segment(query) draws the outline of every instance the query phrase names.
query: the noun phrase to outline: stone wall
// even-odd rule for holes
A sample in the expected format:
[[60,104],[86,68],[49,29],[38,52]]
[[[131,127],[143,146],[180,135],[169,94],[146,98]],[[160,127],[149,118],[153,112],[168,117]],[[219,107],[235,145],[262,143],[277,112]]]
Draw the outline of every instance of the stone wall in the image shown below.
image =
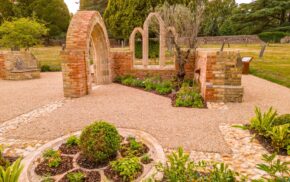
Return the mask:
[[38,69],[37,62],[36,58],[29,52],[11,51],[7,51],[5,52],[0,52],[0,78],[7,80],[24,80],[31,79],[40,78],[40,70]]
[[[215,36],[199,37],[197,38],[199,44],[221,44],[225,41],[227,42],[225,43],[236,44],[258,44],[265,43],[256,35],[237,35],[235,36]],[[189,38],[185,37],[180,37],[179,39],[178,37],[178,42],[180,45],[187,46],[189,45],[189,41],[188,43]]]
[[[140,67],[142,68],[138,69],[135,67],[133,67],[133,52],[131,51],[122,51],[124,52],[116,51],[112,51],[111,54],[113,65],[113,67],[114,77],[118,76],[133,75],[139,78],[143,78],[149,75],[152,76],[157,75],[165,79],[170,79],[176,76],[178,68],[177,64],[173,69],[162,69],[162,67],[161,67],[157,69],[149,69],[151,68],[146,69],[146,67]],[[186,78],[192,79],[194,75],[194,64],[195,60],[194,59],[194,55],[191,55],[189,60],[191,60],[186,64],[185,68],[186,72]]]
[[242,102],[243,94],[243,87],[241,86],[242,68],[242,63],[239,56],[239,52],[230,51],[226,52],[208,51],[198,51],[197,56],[195,71],[195,80],[200,83],[201,87],[201,92],[203,97],[206,101],[215,102]]

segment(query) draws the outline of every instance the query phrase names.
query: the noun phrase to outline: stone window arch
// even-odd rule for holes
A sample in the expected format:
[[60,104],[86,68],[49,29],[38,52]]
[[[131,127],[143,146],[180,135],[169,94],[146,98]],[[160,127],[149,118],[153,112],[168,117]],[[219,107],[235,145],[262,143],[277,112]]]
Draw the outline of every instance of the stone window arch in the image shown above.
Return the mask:
[[104,84],[111,83],[111,62],[110,58],[109,51],[110,46],[106,28],[103,20],[101,16],[98,12],[94,11],[79,11],[72,19],[67,33],[66,44],[66,49],[62,53],[63,62],[62,63],[63,76],[64,92],[65,97],[80,97],[89,94],[92,89],[92,81],[90,68],[89,57],[90,42],[91,42],[94,50],[94,68],[96,79],[97,84]]
[[[142,37],[142,50],[143,48],[144,36],[144,32],[142,28],[140,27],[136,27],[131,34],[129,39],[130,45],[130,51],[132,51],[133,55],[133,63],[136,58],[135,55],[135,38],[137,33],[140,33]],[[144,53],[142,53],[142,61],[144,57],[143,56]]]

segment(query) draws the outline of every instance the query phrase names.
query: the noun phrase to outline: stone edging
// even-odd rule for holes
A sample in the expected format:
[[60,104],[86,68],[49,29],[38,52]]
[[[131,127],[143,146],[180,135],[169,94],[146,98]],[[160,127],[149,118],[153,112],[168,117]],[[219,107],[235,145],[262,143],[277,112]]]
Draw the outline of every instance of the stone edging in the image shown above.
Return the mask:
[[[49,148],[56,148],[60,145],[68,138],[72,135],[80,135],[81,131],[80,131],[61,137],[55,140],[49,142],[44,145],[23,159],[22,163],[24,166],[24,168],[19,180],[19,181],[28,182],[37,182],[40,180],[34,177],[34,167],[33,163],[36,159],[42,155],[43,151]],[[165,164],[166,158],[162,147],[154,137],[147,133],[139,130],[132,129],[118,128],[118,132],[119,131],[121,135],[125,135],[129,136],[130,134],[135,136],[140,140],[146,144],[149,148],[153,149],[152,156],[156,163],[160,162]],[[145,179],[152,176],[153,174],[158,179],[162,178],[162,173],[157,173],[156,168],[152,167],[147,174],[146,174],[141,178]],[[34,178],[32,181],[29,179]]]

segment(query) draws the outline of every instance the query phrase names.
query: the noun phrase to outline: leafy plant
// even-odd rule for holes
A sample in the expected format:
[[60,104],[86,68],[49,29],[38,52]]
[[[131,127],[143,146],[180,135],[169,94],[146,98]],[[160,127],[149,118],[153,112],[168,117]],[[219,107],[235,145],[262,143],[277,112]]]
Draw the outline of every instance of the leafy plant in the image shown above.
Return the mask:
[[155,89],[158,94],[164,95],[168,94],[172,92],[172,85],[170,81],[164,81],[158,84],[156,84],[156,88]]
[[273,154],[269,155],[265,154],[262,156],[262,160],[266,162],[266,164],[259,164],[258,163],[257,168],[264,171],[270,175],[271,177],[271,179],[269,180],[276,181],[281,181],[281,182],[285,181],[285,182],[289,180],[290,172],[290,170],[288,166],[290,163],[290,162],[281,162],[279,159],[275,160],[276,156],[276,154]]
[[54,182],[54,179],[49,176],[45,176],[41,181],[42,182]]
[[6,169],[2,166],[0,166],[0,181],[3,182],[17,182],[19,181],[19,177],[23,169],[23,166],[21,164],[21,160],[19,157],[19,159],[15,161],[12,165],[7,167]]
[[56,151],[52,149],[47,149],[49,150],[46,150],[43,154],[44,159],[47,160],[48,164],[49,167],[53,168],[58,167],[61,163],[62,162],[61,155],[59,151]]
[[210,170],[209,175],[205,178],[209,180],[208,181],[225,182],[235,182],[236,180],[236,176],[240,175],[229,168],[228,166],[223,163],[217,163],[219,164],[214,164],[212,170]]
[[112,125],[102,120],[98,122],[95,122],[84,129],[81,134],[80,139],[80,148],[82,152],[87,158],[88,160],[95,161],[101,163],[106,161],[110,158],[116,155],[120,147],[120,144],[121,140],[118,132],[115,126]]
[[[173,152],[173,153],[167,156],[168,161],[164,165],[160,163],[156,167],[159,172],[163,172],[164,174],[164,180],[167,181],[174,182],[193,181],[199,177],[199,173],[196,171],[197,165],[189,159],[189,154],[184,153],[183,149],[179,148],[177,152]],[[200,163],[198,166],[200,167],[205,165],[204,163]]]
[[67,179],[68,177],[69,182],[81,182],[85,181],[85,175],[81,172],[72,172],[67,174]]
[[75,136],[72,136],[68,138],[66,142],[67,147],[68,146],[72,146],[70,147],[74,146],[78,146],[79,144],[79,138]]
[[141,162],[144,164],[149,164],[152,160],[150,156],[151,155],[146,154],[141,157]]
[[273,123],[277,116],[277,111],[273,110],[272,106],[266,113],[262,114],[260,108],[256,107],[255,112],[256,116],[255,117],[251,119],[250,124],[250,129],[254,129],[258,134],[263,135],[267,137],[269,136],[268,130],[269,131],[270,131]]
[[142,166],[140,163],[138,158],[136,157],[126,157],[128,158],[123,158],[119,159],[116,161],[112,161],[110,164],[111,169],[116,172],[122,177],[124,181],[131,181],[137,178],[138,174],[142,171]]
[[203,108],[204,106],[202,96],[196,91],[198,90],[193,87],[189,87],[189,85],[187,84],[183,84],[183,85],[179,91],[177,93],[176,97],[175,106],[180,107],[188,107]]
[[121,151],[125,151],[123,152],[121,152],[123,156],[140,156],[140,154],[142,155],[143,150],[144,152],[144,147],[142,143],[137,141],[134,137],[128,137],[127,140],[129,142],[127,146],[126,144],[121,146]]
[[286,114],[279,116],[273,121],[273,125],[276,126],[287,124],[290,124],[290,114]]
[[144,81],[144,86],[146,91],[151,91],[156,89],[156,81],[152,78],[146,78]]
[[278,152],[280,148],[285,148],[285,150],[287,146],[290,145],[290,128],[289,130],[290,124],[285,124],[283,125],[276,126],[272,127],[269,131],[267,131],[272,141],[272,145],[275,147]]

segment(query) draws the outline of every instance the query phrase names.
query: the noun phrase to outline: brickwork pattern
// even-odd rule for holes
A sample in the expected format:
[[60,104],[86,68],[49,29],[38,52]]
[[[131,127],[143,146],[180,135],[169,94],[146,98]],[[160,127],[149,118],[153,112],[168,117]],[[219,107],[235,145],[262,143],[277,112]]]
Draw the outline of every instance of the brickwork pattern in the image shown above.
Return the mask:
[[240,53],[231,51],[228,52],[200,51],[197,53],[197,57],[195,71],[195,79],[200,83],[201,87],[201,91],[202,95],[206,101],[215,102],[242,102],[243,94],[243,88],[241,85],[242,69],[242,65],[240,61],[239,54]]
[[[101,16],[98,12],[94,11],[79,11],[73,18],[71,22],[67,33],[66,44],[66,48],[61,54],[63,62],[62,61],[63,77],[64,93],[65,97],[77,98],[85,95],[89,94],[92,89],[92,81],[96,79],[96,84],[106,84],[111,82],[111,62],[109,52],[110,47],[107,32],[105,25]],[[90,52],[90,44],[92,45],[94,52],[94,74],[93,74],[96,78],[92,80],[91,75],[89,58]]]
[[[113,60],[114,65],[113,70],[115,74],[115,76],[118,76],[133,75],[139,78],[143,78],[149,75],[151,76],[156,75],[157,75],[165,79],[170,79],[176,76],[178,67],[175,64],[175,69],[165,70],[167,69],[157,69],[153,70],[147,69],[135,69],[133,66],[133,52],[131,51],[125,51],[123,52],[111,52],[112,62]],[[194,68],[195,58],[193,53],[192,55],[190,55],[189,61],[185,66],[186,74],[186,78],[191,79],[193,78],[194,74]]]

